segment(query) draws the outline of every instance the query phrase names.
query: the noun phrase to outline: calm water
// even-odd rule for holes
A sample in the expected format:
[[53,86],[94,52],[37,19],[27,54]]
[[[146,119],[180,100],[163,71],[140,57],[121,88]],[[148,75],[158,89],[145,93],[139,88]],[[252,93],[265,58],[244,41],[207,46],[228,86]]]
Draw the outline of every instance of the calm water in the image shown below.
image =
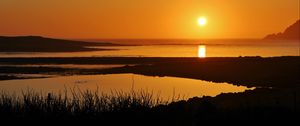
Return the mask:
[[[92,57],[137,57],[227,57],[250,56],[260,56],[264,57],[283,56],[299,56],[299,42],[291,42],[287,43],[282,42],[278,43],[242,44],[225,44],[203,45],[205,44],[199,45],[155,45],[133,46],[124,46],[102,47],[98,47],[99,48],[113,49],[117,49],[119,50],[105,51],[78,52],[66,53],[0,53],[0,57]],[[97,47],[93,47],[93,48],[97,48]]]
[[[111,74],[109,75],[98,75],[64,76],[63,77],[55,76],[51,78],[36,79],[16,80],[0,81],[0,89],[11,93],[14,92],[19,93],[27,88],[31,88],[37,91],[56,92],[65,90],[65,87],[71,88],[75,86],[81,89],[88,89],[95,90],[98,86],[102,92],[108,93],[112,90],[117,90],[130,91],[134,86],[134,90],[139,90],[141,89],[151,91],[156,95],[160,95],[165,99],[170,99],[174,94],[179,94],[188,98],[195,96],[215,96],[221,93],[236,92],[242,92],[249,88],[241,86],[236,86],[225,83],[216,83],[198,80],[180,78],[170,77],[154,77],[130,74]],[[198,57],[227,57],[250,56],[260,56],[264,57],[283,56],[299,56],[300,51],[299,48],[300,47],[299,42],[284,42],[286,41],[278,42],[254,42],[251,40],[242,44],[230,43],[231,41],[227,42],[227,44],[217,43],[207,44],[203,44],[188,43],[185,45],[180,42],[180,45],[163,45],[152,45],[150,44],[138,46],[123,46],[101,47],[91,47],[94,48],[99,48],[116,49],[118,50],[106,51],[76,52],[68,53],[0,53],[0,57],[120,57]],[[117,67],[120,66],[108,65],[79,65],[66,64],[62,65],[29,65],[29,67],[52,67],[75,68],[93,69]],[[1,66],[11,66],[8,64],[4,64]],[[37,77],[41,75],[33,75]]]
[[88,89],[93,90],[100,89],[100,92],[109,93],[113,90],[121,90],[127,92],[131,91],[133,89],[137,91],[142,89],[151,92],[153,92],[154,96],[160,95],[164,100],[172,99],[174,93],[177,97],[179,94],[185,98],[185,99],[196,96],[215,96],[222,93],[235,92],[242,92],[248,89],[254,89],[241,86],[236,86],[226,83],[217,83],[199,80],[181,78],[171,77],[155,77],[147,76],[132,74],[110,74],[108,75],[88,75],[68,76],[58,77],[39,79],[11,80],[5,81],[0,81],[0,89],[7,92],[11,93],[15,92],[16,94],[21,93],[22,90],[30,89],[34,89],[35,91],[52,92],[56,92],[63,91],[67,88],[68,89],[76,87],[83,90]]

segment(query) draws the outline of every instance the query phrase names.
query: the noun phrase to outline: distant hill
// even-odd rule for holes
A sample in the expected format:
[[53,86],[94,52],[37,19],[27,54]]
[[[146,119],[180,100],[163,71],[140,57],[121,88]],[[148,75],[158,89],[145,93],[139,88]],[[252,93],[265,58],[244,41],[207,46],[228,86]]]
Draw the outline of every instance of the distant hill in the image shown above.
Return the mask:
[[296,40],[300,40],[300,32],[299,34],[300,26],[300,20],[297,21],[293,24],[287,28],[285,30],[282,34],[282,32],[275,34],[271,34],[267,35],[264,39],[281,39]]
[[58,39],[47,38],[38,36],[28,36],[8,37],[0,36],[0,52],[70,52],[87,51],[91,51],[102,50],[104,49],[88,48],[90,46],[112,46],[116,44],[106,43],[88,42]]

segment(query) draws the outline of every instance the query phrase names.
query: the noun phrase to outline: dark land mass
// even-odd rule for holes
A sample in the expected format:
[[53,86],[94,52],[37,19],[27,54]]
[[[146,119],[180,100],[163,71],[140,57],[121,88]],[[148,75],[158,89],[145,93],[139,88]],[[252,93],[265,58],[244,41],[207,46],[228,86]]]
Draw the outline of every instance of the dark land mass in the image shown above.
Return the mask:
[[46,38],[38,36],[28,36],[8,37],[0,36],[0,52],[72,52],[89,51],[93,51],[106,50],[108,49],[94,48],[90,48],[88,47],[97,46],[115,46],[119,44],[116,44],[108,43],[90,42],[78,41],[68,40],[58,39]]
[[16,80],[27,79],[31,79],[46,78],[50,78],[46,76],[42,76],[42,75],[37,77],[35,76],[24,76],[12,74],[7,74],[9,75],[0,75],[0,80]]
[[22,79],[29,79],[31,78],[21,77],[20,77],[12,75],[0,75],[0,80],[9,80]]
[[[139,103],[133,104],[129,101],[118,99],[115,102],[112,108],[107,111],[101,111],[98,107],[105,110],[105,106],[98,106],[94,104],[94,98],[87,96],[86,101],[82,103],[83,107],[78,107],[71,105],[65,105],[64,100],[57,102],[60,99],[50,99],[40,100],[38,96],[32,95],[24,98],[25,105],[11,106],[15,99],[10,99],[3,94],[0,99],[7,102],[0,103],[0,119],[2,123],[9,122],[10,124],[14,123],[31,124],[40,124],[40,121],[47,122],[47,124],[77,124],[117,125],[145,125],[149,126],[156,125],[163,126],[167,125],[184,126],[195,126],[207,124],[229,124],[233,125],[250,124],[271,124],[282,123],[289,125],[297,123],[300,116],[299,105],[300,102],[299,97],[299,88],[293,89],[275,89],[259,88],[254,90],[241,93],[233,93],[221,94],[215,97],[209,97],[205,96],[200,98],[196,97],[185,100],[159,105],[153,107],[144,105]],[[70,108],[76,108],[74,110]]]
[[278,40],[282,39],[287,40],[300,40],[300,20],[297,21],[293,24],[287,28],[286,28],[284,32],[280,32],[276,34],[271,34],[267,35],[264,39],[269,39]]
[[[300,57],[295,56],[291,57],[273,57],[269,58],[253,57],[225,58],[164,58],[146,57],[142,58],[136,57],[93,57],[71,58],[0,58],[0,64],[74,64],[124,64],[127,66],[107,69],[81,69],[59,68],[37,67],[1,67],[1,73],[13,74],[14,73],[28,73],[32,74],[39,73],[37,74],[49,73],[88,74],[99,74],[122,73],[131,73],[155,76],[166,76],[179,77],[204,80],[216,82],[224,82],[251,87],[300,87],[300,81],[299,77],[300,73]],[[130,65],[127,64],[137,64],[128,66]]]
[[[20,119],[22,123],[26,122],[31,124],[37,120],[55,123],[59,121],[69,124],[84,124],[95,123],[105,125],[191,125],[215,124],[217,123],[226,124],[245,124],[258,123],[272,124],[280,122],[286,125],[296,123],[300,117],[300,92],[300,83],[299,79],[300,71],[300,56],[294,56],[292,57],[271,57],[267,58],[255,57],[219,58],[160,58],[150,57],[146,58],[130,57],[105,57],[73,58],[0,58],[0,64],[124,64],[129,64],[123,67],[102,69],[82,69],[64,68],[42,67],[1,67],[0,69],[2,74],[26,73],[53,74],[99,74],[122,73],[133,73],[154,76],[170,76],[197,79],[218,82],[225,82],[252,87],[258,87],[255,89],[240,93],[231,93],[221,94],[215,97],[204,96],[200,98],[196,97],[185,100],[154,106],[153,107],[140,104],[132,104],[128,105],[131,101],[123,101],[119,99],[114,106],[120,106],[115,109],[99,112],[97,106],[93,106],[93,99],[87,95],[87,100],[82,104],[84,107],[75,111],[68,105],[64,107],[63,103],[52,102],[48,99],[39,101],[39,97],[34,97],[30,100],[26,100],[24,106],[20,107],[26,111],[20,111],[14,106],[9,106],[13,101],[3,95],[0,98],[0,121],[15,122]],[[46,108],[42,107],[40,103],[45,100]]]

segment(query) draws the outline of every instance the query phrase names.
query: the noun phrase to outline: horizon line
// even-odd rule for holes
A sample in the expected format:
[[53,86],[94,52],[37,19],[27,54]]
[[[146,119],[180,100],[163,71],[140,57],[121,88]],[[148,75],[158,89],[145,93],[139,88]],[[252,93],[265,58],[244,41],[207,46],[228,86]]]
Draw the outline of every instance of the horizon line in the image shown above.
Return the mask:
[[0,37],[31,37],[29,36],[34,37],[41,37],[46,38],[63,39],[80,40],[195,40],[199,39],[206,40],[233,40],[231,39],[238,40],[245,40],[249,39],[247,40],[263,39],[265,37],[257,38],[259,37],[255,38],[91,38],[93,37],[89,38],[79,38],[63,37],[59,37],[43,35],[0,35]]

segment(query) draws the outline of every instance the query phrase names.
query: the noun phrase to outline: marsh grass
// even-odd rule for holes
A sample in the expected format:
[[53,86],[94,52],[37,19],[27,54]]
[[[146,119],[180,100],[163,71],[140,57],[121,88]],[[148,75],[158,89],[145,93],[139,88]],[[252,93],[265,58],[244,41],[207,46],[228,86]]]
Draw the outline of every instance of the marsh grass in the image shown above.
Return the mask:
[[157,95],[153,95],[153,92],[145,90],[134,91],[126,92],[118,90],[113,90],[109,93],[101,93],[98,88],[95,90],[85,90],[83,91],[78,88],[72,88],[72,89],[57,93],[52,93],[38,92],[31,89],[23,90],[21,95],[12,94],[4,91],[0,92],[0,114],[3,118],[3,116],[8,117],[10,116],[23,118],[24,117],[40,117],[44,118],[55,117],[64,117],[89,116],[100,116],[105,113],[120,112],[139,112],[148,111],[152,108],[159,105],[167,105],[171,101],[166,101]]

